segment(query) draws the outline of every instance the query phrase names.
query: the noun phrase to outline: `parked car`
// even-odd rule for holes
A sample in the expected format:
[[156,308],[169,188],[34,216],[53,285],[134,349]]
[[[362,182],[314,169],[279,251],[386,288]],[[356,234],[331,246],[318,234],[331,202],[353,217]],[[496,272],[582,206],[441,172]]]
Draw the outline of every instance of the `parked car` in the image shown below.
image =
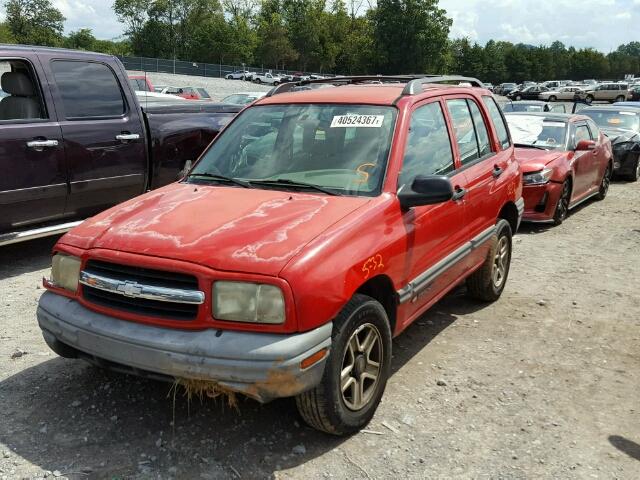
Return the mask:
[[594,101],[602,101],[615,102],[624,101],[629,99],[628,85],[623,83],[603,83],[587,91],[585,99],[587,103],[591,103]]
[[586,100],[586,91],[578,87],[570,86],[562,87],[557,89],[544,91],[539,94],[539,98],[540,100],[553,102],[558,101],[579,101]]
[[560,81],[546,81],[540,84],[540,85],[546,88],[551,89],[556,89],[561,87],[562,86]]
[[175,95],[182,97],[189,100],[212,100],[206,89],[198,87],[180,87]]
[[517,84],[513,83],[502,83],[497,89],[495,93],[499,94],[500,95],[506,95],[517,88]]
[[220,103],[226,104],[245,105],[265,96],[268,92],[240,92],[228,96],[223,99]]
[[145,75],[129,75],[129,82],[134,91],[138,91],[153,92],[155,91],[154,87],[149,78]]
[[640,101],[640,85],[634,85],[629,88],[629,91],[628,100],[633,101]]
[[613,171],[615,176],[625,178],[631,181],[637,181],[640,177],[640,107],[629,105],[601,105],[584,108],[580,113],[590,117],[609,138],[612,144],[614,158]]
[[541,113],[527,113],[506,113],[506,118],[516,149],[516,158],[520,164],[523,172],[523,194],[525,205],[523,220],[531,222],[550,222],[557,225],[564,221],[570,209],[595,196],[600,200],[604,199],[608,190],[613,167],[611,143],[590,118],[584,115]]
[[523,100],[538,100],[541,93],[548,91],[546,87],[535,85],[521,89],[517,89],[510,92],[505,95],[510,99],[518,101]]
[[483,83],[484,88],[489,89],[487,90],[493,91],[495,87],[494,86],[492,83],[488,83],[484,82]]
[[282,83],[282,78],[278,75],[276,75],[270,72],[259,74],[255,75],[253,81],[256,83],[263,83],[271,85],[276,86]]
[[503,102],[501,105],[502,110],[505,112],[545,112],[566,113],[566,108],[564,104],[558,103],[550,104],[550,103],[538,100],[524,100],[520,101],[513,101]]
[[184,180],[137,198],[101,214],[70,231],[54,246],[53,267],[36,315],[46,341],[56,353],[139,374],[197,379],[222,392],[240,392],[261,401],[293,396],[303,419],[314,428],[337,435],[349,434],[365,426],[375,413],[391,372],[392,337],[398,335],[444,295],[465,280],[471,297],[490,302],[499,298],[506,283],[510,264],[513,232],[517,230],[522,210],[522,178],[503,116],[489,90],[438,84],[463,81],[480,86],[480,81],[461,77],[421,78],[403,84],[395,83],[280,93],[278,89],[244,109],[215,140]]
[[230,73],[225,76],[226,79],[243,80],[247,79],[247,76],[251,76],[256,73],[255,72],[251,72],[248,70],[237,70],[235,71]]
[[[233,118],[240,107],[220,104],[200,105],[193,102],[177,102],[173,105],[145,102],[142,109],[120,61],[112,56],[72,50],[0,45],[0,85],[8,95],[0,101],[0,183],[0,245],[64,232],[83,219],[146,191],[175,181],[185,166],[196,160],[220,129]],[[157,95],[152,92],[138,92],[144,95]]]

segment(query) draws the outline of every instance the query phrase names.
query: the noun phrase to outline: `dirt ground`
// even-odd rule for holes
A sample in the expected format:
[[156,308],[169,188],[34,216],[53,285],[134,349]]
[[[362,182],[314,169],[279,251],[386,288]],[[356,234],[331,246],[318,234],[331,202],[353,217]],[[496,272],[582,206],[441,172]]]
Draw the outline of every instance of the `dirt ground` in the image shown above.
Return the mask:
[[305,427],[289,399],[262,406],[251,400],[241,401],[238,412],[216,401],[187,401],[180,392],[174,396],[168,384],[106,373],[77,361],[60,359],[50,352],[42,339],[34,316],[42,277],[48,273],[49,253],[55,238],[0,248],[0,479],[42,478],[97,479],[263,479],[384,479],[445,478],[482,479],[640,479],[640,298],[637,279],[640,272],[640,184],[614,183],[605,202],[590,202],[572,213],[560,228],[526,227],[516,236],[511,274],[505,292],[498,302],[488,305],[467,301],[463,288],[454,291],[394,342],[393,373],[380,408],[367,430],[348,438],[334,438]]

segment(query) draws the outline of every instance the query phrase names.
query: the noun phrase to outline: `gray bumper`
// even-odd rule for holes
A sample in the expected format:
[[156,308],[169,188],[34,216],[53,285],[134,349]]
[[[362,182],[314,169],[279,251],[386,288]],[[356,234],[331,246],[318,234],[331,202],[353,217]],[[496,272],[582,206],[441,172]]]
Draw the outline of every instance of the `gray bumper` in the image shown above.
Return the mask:
[[117,319],[88,310],[76,301],[46,291],[38,302],[37,317],[47,343],[60,342],[98,360],[105,360],[130,368],[132,374],[139,370],[179,378],[210,380],[228,389],[239,392],[263,402],[276,398],[292,396],[311,388],[320,382],[324,369],[325,359],[305,370],[300,370],[300,362],[320,349],[331,345],[332,323],[304,333],[288,335],[214,330],[188,331],[150,326]]

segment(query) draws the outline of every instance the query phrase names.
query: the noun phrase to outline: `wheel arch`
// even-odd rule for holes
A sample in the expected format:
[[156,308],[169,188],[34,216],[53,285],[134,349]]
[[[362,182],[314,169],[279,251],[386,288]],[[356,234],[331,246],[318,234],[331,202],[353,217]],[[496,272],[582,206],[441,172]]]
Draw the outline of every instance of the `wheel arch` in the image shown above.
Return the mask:
[[498,219],[502,219],[506,220],[509,224],[514,235],[516,233],[518,226],[518,210],[514,202],[509,201],[502,207],[498,215]]
[[360,293],[371,297],[381,303],[389,319],[392,336],[395,331],[397,317],[398,297],[392,281],[387,275],[381,274],[369,279],[359,287],[354,293]]

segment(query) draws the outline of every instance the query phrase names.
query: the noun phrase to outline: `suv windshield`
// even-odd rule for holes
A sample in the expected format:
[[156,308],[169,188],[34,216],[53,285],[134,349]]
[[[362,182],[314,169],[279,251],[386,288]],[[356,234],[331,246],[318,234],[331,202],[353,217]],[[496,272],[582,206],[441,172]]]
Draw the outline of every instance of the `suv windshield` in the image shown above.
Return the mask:
[[631,130],[635,132],[640,131],[640,119],[639,115],[633,112],[625,111],[590,110],[589,110],[586,110],[581,113],[592,118],[597,125],[602,128],[613,128]]
[[373,196],[379,193],[388,158],[396,115],[395,107],[356,105],[312,104],[252,106],[240,114],[236,119],[212,145],[193,169],[191,175],[217,175],[248,182],[256,181],[255,188],[295,189],[293,182],[317,186],[338,194]]
[[542,116],[511,114],[507,114],[506,117],[514,144],[523,145],[529,145],[546,149],[565,149],[567,141],[567,123],[565,122],[546,118]]

